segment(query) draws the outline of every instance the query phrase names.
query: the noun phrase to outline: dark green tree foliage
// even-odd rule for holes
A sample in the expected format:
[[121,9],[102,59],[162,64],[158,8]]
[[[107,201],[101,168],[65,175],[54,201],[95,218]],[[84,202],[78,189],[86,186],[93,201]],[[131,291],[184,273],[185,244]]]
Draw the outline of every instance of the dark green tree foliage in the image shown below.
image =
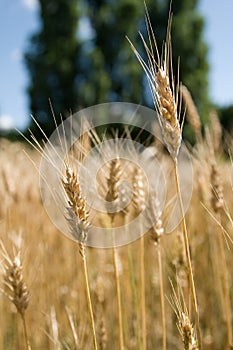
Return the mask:
[[[126,38],[126,34],[142,53],[142,44],[137,31],[141,30],[146,38],[144,19],[144,2],[137,0],[40,0],[40,9],[41,27],[38,33],[32,36],[29,47],[25,55],[25,59],[30,75],[29,95],[31,112],[48,135],[53,131],[54,126],[48,101],[50,97],[57,119],[60,113],[65,116],[71,111],[101,103],[113,101],[121,101],[146,104],[152,100],[148,85],[143,78],[143,71],[134,55]],[[196,10],[197,0],[173,0],[172,5],[173,18],[172,35],[174,69],[178,64],[178,57],[181,56],[180,74],[182,82],[189,88],[200,113],[204,112],[208,102],[208,90],[207,77],[208,67],[206,59],[207,48],[202,39],[203,20]],[[166,35],[170,0],[146,0],[155,34],[160,48]],[[78,28],[83,19],[86,21],[81,34]]]
[[94,36],[92,42],[92,47],[88,55],[89,65],[86,71],[86,80],[83,85],[83,90],[78,92],[81,97],[82,95],[83,105],[112,101],[125,101],[137,103],[141,103],[143,99],[142,92],[142,78],[143,74],[126,38],[128,36],[135,42],[138,37],[138,32],[139,24],[144,12],[143,2],[136,0],[86,0],[86,12],[94,32]]
[[220,117],[220,120],[225,130],[230,133],[233,132],[233,105],[228,105],[230,106],[220,107],[217,109]]
[[[191,93],[203,121],[208,118],[209,97],[208,96],[208,76],[207,47],[203,39],[204,20],[197,10],[198,0],[172,0],[171,11],[173,15],[172,20],[172,37],[173,59],[173,66],[175,75],[177,75],[177,69],[180,59],[180,81],[187,86]],[[166,35],[169,10],[171,1],[169,0],[146,1],[148,6],[159,49],[161,47]]]
[[30,45],[25,55],[25,61],[30,74],[30,84],[28,90],[30,101],[31,112],[43,129],[48,135],[54,130],[54,124],[49,103],[50,98],[57,120],[60,114],[67,115],[71,109],[75,109],[78,105],[77,94],[76,78],[78,70],[78,63],[77,61],[79,46],[77,39],[77,27],[78,15],[77,0],[40,0],[40,9],[41,27],[38,33],[32,36],[30,41]]

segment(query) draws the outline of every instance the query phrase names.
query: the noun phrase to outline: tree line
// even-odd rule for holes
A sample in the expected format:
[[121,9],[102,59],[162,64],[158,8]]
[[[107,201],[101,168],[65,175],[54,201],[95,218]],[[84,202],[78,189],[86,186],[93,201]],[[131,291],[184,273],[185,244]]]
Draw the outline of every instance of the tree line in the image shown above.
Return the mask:
[[[55,128],[51,115],[50,99],[55,115],[60,121],[60,113],[65,117],[85,107],[106,102],[119,101],[137,103],[152,106],[152,101],[144,74],[135,57],[126,38],[127,35],[143,53],[139,32],[146,36],[145,18],[145,10],[143,1],[130,0],[39,0],[40,29],[31,36],[24,58],[30,79],[28,89],[31,112],[48,136]],[[208,110],[210,103],[208,93],[208,73],[207,46],[203,39],[204,19],[197,10],[198,0],[173,0],[171,11],[173,15],[172,24],[173,59],[174,71],[180,65],[180,80],[189,88],[201,116],[205,119],[208,114]],[[170,0],[147,0],[147,6],[158,45],[161,49],[166,35],[170,4]]]

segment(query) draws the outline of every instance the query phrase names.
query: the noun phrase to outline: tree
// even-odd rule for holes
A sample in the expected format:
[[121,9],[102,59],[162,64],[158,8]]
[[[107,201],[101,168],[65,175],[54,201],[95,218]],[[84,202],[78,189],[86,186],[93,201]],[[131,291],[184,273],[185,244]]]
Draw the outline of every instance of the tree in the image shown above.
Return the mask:
[[[48,101],[50,97],[56,115],[61,114],[65,115],[70,111],[75,112],[78,108],[82,108],[105,102],[118,101],[147,104],[150,91],[145,83],[145,76],[126,39],[126,34],[142,53],[142,45],[138,32],[142,31],[145,36],[144,13],[144,1],[132,0],[40,0],[41,30],[31,37],[30,46],[25,55],[25,59],[30,75],[30,82],[29,91],[31,111],[36,119],[48,135],[52,132],[54,126]],[[201,115],[208,104],[208,86],[207,81],[208,65],[206,60],[207,48],[202,39],[203,25],[203,20],[196,10],[198,0],[173,0],[172,4],[173,20],[172,31],[173,57],[174,67],[178,66],[179,57],[181,57],[180,73],[181,79],[191,92]],[[165,38],[169,12],[170,0],[148,0],[147,4],[155,34],[158,41],[158,47],[162,48],[162,43]],[[78,31],[78,26],[83,21],[85,22],[84,29],[89,35],[82,37]]]
[[83,90],[78,92],[84,106],[88,103],[86,91],[89,91],[91,95],[91,104],[115,101],[124,101],[138,103],[142,102],[143,98],[142,93],[142,80],[143,74],[136,60],[133,56],[130,46],[126,38],[126,34],[133,40],[137,38],[139,23],[143,15],[143,3],[137,0],[86,0],[86,13],[94,33],[91,48],[88,55],[88,63],[86,66],[86,79],[83,85]]
[[79,47],[77,36],[78,11],[77,0],[39,0],[40,4],[40,9],[41,27],[38,33],[33,35],[30,41],[30,45],[25,55],[25,62],[30,74],[30,82],[28,90],[30,101],[30,105],[31,111],[34,117],[41,126],[47,135],[50,135],[54,128],[54,123],[51,114],[51,109],[49,103],[50,98],[57,119],[60,113],[65,115],[77,107],[78,103],[77,96],[77,84],[76,79],[78,71],[78,62],[77,62]]
[[233,132],[233,105],[227,105],[229,106],[219,107],[217,109],[218,113],[220,117],[220,120],[224,128],[229,134]]

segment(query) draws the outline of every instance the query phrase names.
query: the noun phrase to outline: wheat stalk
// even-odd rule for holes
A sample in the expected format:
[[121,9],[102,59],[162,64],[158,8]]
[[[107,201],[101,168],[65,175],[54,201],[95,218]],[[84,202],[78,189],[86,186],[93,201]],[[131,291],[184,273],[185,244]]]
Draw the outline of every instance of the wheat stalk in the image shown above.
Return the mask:
[[72,236],[78,241],[79,247],[79,251],[82,259],[85,283],[89,314],[92,331],[93,340],[94,348],[97,349],[97,344],[95,326],[92,303],[91,300],[89,283],[88,276],[86,255],[85,244],[87,237],[88,230],[90,226],[88,219],[89,213],[86,207],[86,203],[84,198],[82,195],[79,182],[77,176],[70,167],[66,166],[65,171],[65,175],[62,181],[63,186],[67,196],[68,200],[69,207],[67,209],[67,214],[66,219],[68,220]]
[[163,338],[162,349],[166,350],[166,324],[165,303],[164,297],[165,295],[164,289],[163,266],[162,261],[161,246],[160,241],[164,233],[164,230],[162,218],[162,211],[160,207],[160,203],[155,193],[151,193],[149,210],[150,218],[152,223],[151,234],[151,239],[156,247],[159,271],[160,296],[161,311],[162,327]]
[[104,313],[104,308],[106,301],[105,291],[104,286],[104,279],[98,276],[95,282],[94,290],[96,301],[98,312],[97,311],[98,315],[97,329],[99,348],[100,350],[104,350],[107,348],[108,336],[106,326],[106,321]]
[[[146,311],[145,288],[145,252],[144,235],[141,231],[140,244],[140,274],[141,296],[141,318],[142,340],[142,349],[145,350],[147,349],[147,341],[146,318]],[[144,180],[142,172],[140,168],[136,167],[132,181],[133,189],[132,203],[133,203],[136,216],[140,215],[141,211],[142,213],[146,207],[146,194]],[[140,223],[141,225],[141,220]]]
[[[119,197],[118,187],[119,185],[119,181],[122,175],[122,171],[120,162],[119,158],[114,158],[109,163],[109,174],[107,180],[107,188],[106,201],[110,202],[110,203],[114,204],[118,201]],[[117,302],[118,324],[119,339],[120,345],[120,349],[123,350],[124,348],[123,322],[122,317],[122,311],[121,292],[118,266],[117,259],[117,251],[115,245],[114,231],[112,231],[113,240],[112,245],[112,251],[114,266],[115,279],[116,283]],[[112,230],[114,229],[114,220],[116,215],[117,207],[116,205],[115,211],[108,214],[111,220]]]
[[147,8],[146,9],[146,20],[149,42],[148,46],[141,34],[141,36],[148,60],[148,63],[145,62],[131,42],[130,43],[135,54],[145,71],[150,84],[155,106],[160,124],[164,142],[174,163],[174,173],[176,188],[182,219],[182,226],[184,246],[185,250],[190,288],[195,317],[195,321],[197,329],[197,333],[200,350],[201,350],[201,336],[196,292],[191,262],[189,241],[187,231],[184,211],[180,188],[178,170],[177,158],[181,144],[183,123],[180,124],[180,108],[178,108],[178,103],[179,89],[175,87],[173,75],[172,60],[171,38],[170,34],[171,26],[171,16],[169,19],[167,33],[167,37],[164,46],[162,60],[159,55],[156,41]]

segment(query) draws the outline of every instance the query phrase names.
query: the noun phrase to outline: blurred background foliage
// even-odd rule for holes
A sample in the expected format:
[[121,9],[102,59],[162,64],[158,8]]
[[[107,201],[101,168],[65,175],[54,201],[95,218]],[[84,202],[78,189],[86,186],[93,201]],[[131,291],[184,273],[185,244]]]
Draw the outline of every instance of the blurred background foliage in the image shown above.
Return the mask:
[[[135,57],[126,38],[127,35],[142,54],[143,52],[139,31],[146,35],[144,2],[136,0],[39,0],[40,6],[39,14],[40,18],[40,28],[38,32],[32,34],[24,55],[24,59],[30,78],[27,92],[30,100],[30,107],[32,114],[48,136],[53,132],[54,126],[49,99],[51,103],[56,117],[60,124],[60,113],[64,118],[83,108],[101,103],[117,101],[134,103],[154,107],[147,81],[142,69]],[[208,75],[207,46],[203,38],[204,19],[197,11],[198,0],[173,0],[171,10],[173,15],[172,26],[172,37],[174,73],[177,74],[177,67],[180,66],[180,79],[189,89],[203,121],[207,122],[211,103],[208,94]],[[147,5],[159,49],[161,49],[166,35],[170,4],[170,0],[147,0]],[[30,128],[37,137],[41,137],[33,121]],[[223,121],[228,126],[227,110],[222,114],[221,109],[219,114],[223,116]],[[188,127],[185,136],[191,137]]]

